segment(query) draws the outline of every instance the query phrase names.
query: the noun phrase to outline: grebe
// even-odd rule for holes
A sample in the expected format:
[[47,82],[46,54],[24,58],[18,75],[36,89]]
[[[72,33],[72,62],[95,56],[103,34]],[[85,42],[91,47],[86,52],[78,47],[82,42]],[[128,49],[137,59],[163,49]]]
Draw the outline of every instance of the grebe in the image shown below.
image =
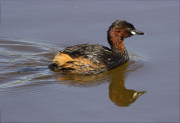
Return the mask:
[[111,47],[111,49],[104,46],[102,46],[98,44],[84,44],[72,46],[68,47],[63,50],[59,51],[51,62],[48,66],[51,69],[57,71],[65,71],[77,74],[82,74],[86,75],[91,74],[98,74],[122,65],[129,60],[128,52],[127,51],[124,46],[124,39],[130,37],[134,35],[145,35],[145,33],[137,30],[135,28],[132,24],[124,20],[116,20],[109,28],[107,32],[107,40]]

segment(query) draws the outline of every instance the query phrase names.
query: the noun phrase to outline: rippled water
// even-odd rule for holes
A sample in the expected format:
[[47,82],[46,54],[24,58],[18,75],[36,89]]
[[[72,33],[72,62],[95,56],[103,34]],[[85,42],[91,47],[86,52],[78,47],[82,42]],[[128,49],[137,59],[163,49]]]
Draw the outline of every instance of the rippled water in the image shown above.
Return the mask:
[[[63,89],[60,91],[68,91],[68,87],[78,87],[82,88],[89,87],[94,87],[99,86],[103,84],[110,83],[109,88],[109,99],[113,102],[118,106],[125,107],[123,106],[128,106],[132,103],[135,102],[138,97],[147,92],[143,91],[138,92],[138,91],[126,89],[125,84],[124,86],[125,80],[125,74],[137,70],[145,65],[145,59],[137,55],[132,52],[129,52],[130,60],[122,66],[104,73],[96,75],[88,75],[88,76],[72,74],[71,73],[55,72],[49,70],[47,66],[48,63],[56,51],[55,48],[42,43],[35,43],[28,40],[19,39],[11,38],[11,40],[0,40],[1,67],[4,71],[1,72],[1,82],[0,86],[2,94],[6,95],[7,93],[11,93],[23,88],[23,92],[18,94],[11,94],[7,96],[3,96],[1,102],[5,105],[10,105],[11,101],[20,99],[27,98],[27,95],[23,95],[27,93],[33,94],[37,99],[37,93],[39,93],[41,97],[45,94],[45,95],[49,96],[48,91],[48,93],[40,90],[34,90],[34,87],[39,86],[44,86],[40,89],[43,89],[46,84],[55,84],[68,85]],[[66,96],[68,95],[63,95]]]
[[[179,16],[178,1],[88,1],[4,1],[1,2],[1,26],[0,49],[0,88],[1,122],[178,122],[179,120]],[[125,40],[125,45],[130,57],[129,61],[121,66],[101,74],[84,76],[61,72],[55,72],[48,69],[48,63],[58,51],[70,46],[83,43],[100,44],[108,47],[106,32],[111,23],[118,19],[123,19],[133,23],[136,28],[147,33],[145,36],[134,36]]]
[[[102,82],[104,77],[106,80],[110,73],[108,72],[98,75],[92,75],[88,76],[71,74],[69,73],[57,72],[53,72],[49,70],[47,66],[49,61],[53,58],[52,57],[56,51],[57,50],[53,47],[48,46],[42,43],[35,43],[27,40],[17,39],[11,39],[11,41],[3,40],[2,39],[0,44],[1,52],[0,50],[1,58],[1,67],[5,70],[1,72],[2,78],[1,76],[1,81],[5,80],[7,81],[3,83],[2,82],[0,87],[2,88],[6,88],[22,86],[29,85],[38,84],[42,85],[45,78],[46,82],[51,82],[56,80],[67,84],[69,83],[80,82],[81,82],[93,80],[97,81],[101,80]],[[144,66],[145,62],[145,59],[137,55],[132,52],[129,52],[130,60],[124,65],[119,67],[118,71],[124,73],[136,70],[137,69]],[[84,83],[85,86],[87,84],[89,87],[88,83]],[[54,76],[58,77],[55,80]],[[97,84],[96,82],[91,83],[94,84],[92,83]],[[72,82],[67,82],[67,81],[71,81]]]

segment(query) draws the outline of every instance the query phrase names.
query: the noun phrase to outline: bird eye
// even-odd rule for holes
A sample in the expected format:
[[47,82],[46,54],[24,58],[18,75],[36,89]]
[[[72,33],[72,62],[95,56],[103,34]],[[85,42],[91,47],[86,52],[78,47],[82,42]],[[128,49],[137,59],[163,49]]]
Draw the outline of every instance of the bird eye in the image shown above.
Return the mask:
[[131,28],[127,28],[128,31],[131,31],[133,29]]

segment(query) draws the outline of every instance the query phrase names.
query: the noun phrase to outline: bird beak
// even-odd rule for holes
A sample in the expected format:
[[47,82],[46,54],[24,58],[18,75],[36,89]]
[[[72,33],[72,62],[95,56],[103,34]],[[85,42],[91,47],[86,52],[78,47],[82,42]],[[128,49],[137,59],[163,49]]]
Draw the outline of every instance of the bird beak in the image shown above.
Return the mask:
[[145,35],[146,33],[139,31],[135,29],[130,32],[134,35]]

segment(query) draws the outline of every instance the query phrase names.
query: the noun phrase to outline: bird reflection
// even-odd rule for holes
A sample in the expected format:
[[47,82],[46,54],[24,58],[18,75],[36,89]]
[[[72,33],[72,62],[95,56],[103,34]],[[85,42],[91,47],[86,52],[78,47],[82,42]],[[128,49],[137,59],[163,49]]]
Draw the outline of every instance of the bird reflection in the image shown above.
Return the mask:
[[109,82],[110,83],[109,88],[109,96],[110,100],[116,104],[118,106],[124,107],[128,106],[136,101],[139,97],[145,93],[147,92],[143,91],[137,91],[130,89],[126,89],[125,84],[125,80],[126,76],[130,71],[126,72],[129,63],[125,64],[124,65],[114,69],[101,74],[95,75],[90,75],[86,76],[80,75],[70,74],[62,75],[61,74],[57,80],[62,82],[58,83],[70,86],[83,87],[88,87],[97,86],[101,84]]
[[[124,106],[129,106],[130,104],[135,102],[138,97],[139,99],[139,96],[144,94],[145,93],[147,92],[143,91],[137,91],[130,89],[126,89],[125,85],[124,87],[125,81],[123,72],[119,72],[119,74],[112,77],[111,78],[111,82],[109,86],[109,96],[110,100],[116,104],[117,106],[126,107]],[[120,81],[117,81],[118,80]]]

